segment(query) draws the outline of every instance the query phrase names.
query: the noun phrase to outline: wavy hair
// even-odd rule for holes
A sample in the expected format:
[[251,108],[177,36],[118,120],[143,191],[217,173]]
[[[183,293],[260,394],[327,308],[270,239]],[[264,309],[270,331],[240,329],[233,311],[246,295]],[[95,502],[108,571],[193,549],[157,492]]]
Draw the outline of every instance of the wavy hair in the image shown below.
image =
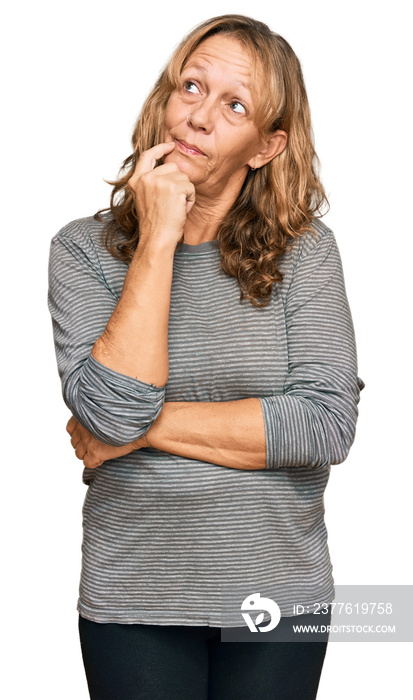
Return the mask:
[[188,58],[199,45],[208,38],[222,32],[239,40],[249,53],[256,68],[257,63],[265,68],[267,91],[257,97],[258,103],[255,121],[263,137],[279,129],[288,133],[288,141],[284,151],[259,169],[249,171],[236,201],[223,220],[216,235],[221,255],[221,267],[228,275],[238,278],[241,300],[247,298],[257,307],[265,306],[269,301],[273,285],[283,279],[278,266],[279,258],[298,237],[311,228],[311,218],[321,216],[321,210],[328,202],[317,172],[318,160],[313,144],[309,104],[299,60],[286,40],[270,30],[266,24],[245,16],[230,14],[207,20],[194,29],[179,45],[145,102],[132,134],[133,153],[124,161],[117,181],[107,183],[113,186],[109,208],[98,211],[95,217],[102,222],[101,213],[110,211],[112,215],[105,219],[104,238],[105,246],[112,255],[129,263],[139,242],[139,222],[132,192],[127,187],[141,153],[162,141],[165,109],[170,96],[179,84],[180,75]]

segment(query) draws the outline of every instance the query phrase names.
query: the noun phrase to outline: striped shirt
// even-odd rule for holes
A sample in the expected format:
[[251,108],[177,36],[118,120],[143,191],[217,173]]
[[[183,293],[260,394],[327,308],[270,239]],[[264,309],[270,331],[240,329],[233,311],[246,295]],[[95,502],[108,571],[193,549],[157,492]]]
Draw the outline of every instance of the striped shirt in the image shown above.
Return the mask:
[[74,416],[97,438],[112,445],[126,444],[142,436],[158,416],[164,401],[229,401],[258,396],[263,410],[266,441],[266,469],[232,469],[146,447],[82,473],[87,489],[84,505],[83,555],[78,610],[83,617],[100,622],[223,626],[221,594],[241,585],[251,593],[274,591],[283,616],[293,615],[292,604],[301,603],[309,613],[321,602],[330,603],[334,598],[334,584],[325,528],[323,496],[332,465],[344,461],[354,439],[361,382],[358,378],[352,320],[346,296],[340,258],[333,232],[317,219],[313,224],[316,231],[303,234],[281,260],[283,281],[274,287],[269,305],[258,309],[247,300],[241,301],[238,282],[220,269],[220,253],[217,241],[182,246],[175,252],[168,337],[170,372],[166,386],[158,387],[116,372],[100,364],[90,353],[119,300],[128,265],[110,255],[101,243],[103,224],[89,217],[68,224],[51,240],[49,306],[52,317],[56,352],[64,399]]

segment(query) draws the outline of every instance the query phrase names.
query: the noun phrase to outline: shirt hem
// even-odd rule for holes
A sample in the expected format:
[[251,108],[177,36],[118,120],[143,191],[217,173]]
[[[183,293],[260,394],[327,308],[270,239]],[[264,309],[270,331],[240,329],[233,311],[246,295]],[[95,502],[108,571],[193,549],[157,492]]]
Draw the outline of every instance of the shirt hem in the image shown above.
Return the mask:
[[[126,612],[110,613],[100,611],[96,611],[79,602],[77,606],[77,610],[81,617],[97,623],[108,624],[141,624],[165,626],[201,626],[225,628],[245,627],[245,623],[241,621],[237,623],[233,620],[224,625],[221,617],[213,614],[202,616],[197,615],[185,616],[180,612],[176,614],[161,611],[157,613],[145,611],[135,612],[130,611]],[[334,600],[335,594],[333,593],[318,603],[302,604],[306,615],[320,611],[321,604],[330,606]],[[298,617],[301,615],[286,614],[281,611],[281,617]],[[294,604],[292,602],[288,609],[292,609]]]

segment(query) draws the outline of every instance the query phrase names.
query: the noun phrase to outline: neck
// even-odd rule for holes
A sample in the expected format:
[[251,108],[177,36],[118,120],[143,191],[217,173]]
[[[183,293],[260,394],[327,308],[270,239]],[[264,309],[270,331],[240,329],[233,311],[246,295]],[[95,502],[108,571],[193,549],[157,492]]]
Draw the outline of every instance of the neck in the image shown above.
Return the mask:
[[188,215],[184,230],[184,242],[191,245],[196,245],[203,242],[215,239],[220,226],[227,213],[232,207],[238,197],[245,179],[245,173],[243,177],[238,179],[234,182],[229,183],[220,193],[214,196],[209,192],[204,192],[201,187],[196,189],[196,200],[194,205]]

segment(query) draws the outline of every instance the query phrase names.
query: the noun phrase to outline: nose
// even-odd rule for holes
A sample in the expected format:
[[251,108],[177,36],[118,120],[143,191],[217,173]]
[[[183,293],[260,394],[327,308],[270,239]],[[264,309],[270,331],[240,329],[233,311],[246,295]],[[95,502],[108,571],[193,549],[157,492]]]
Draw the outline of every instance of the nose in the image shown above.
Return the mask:
[[199,130],[209,134],[214,129],[215,115],[215,105],[207,98],[192,107],[190,118],[188,121],[189,125],[195,130]]

